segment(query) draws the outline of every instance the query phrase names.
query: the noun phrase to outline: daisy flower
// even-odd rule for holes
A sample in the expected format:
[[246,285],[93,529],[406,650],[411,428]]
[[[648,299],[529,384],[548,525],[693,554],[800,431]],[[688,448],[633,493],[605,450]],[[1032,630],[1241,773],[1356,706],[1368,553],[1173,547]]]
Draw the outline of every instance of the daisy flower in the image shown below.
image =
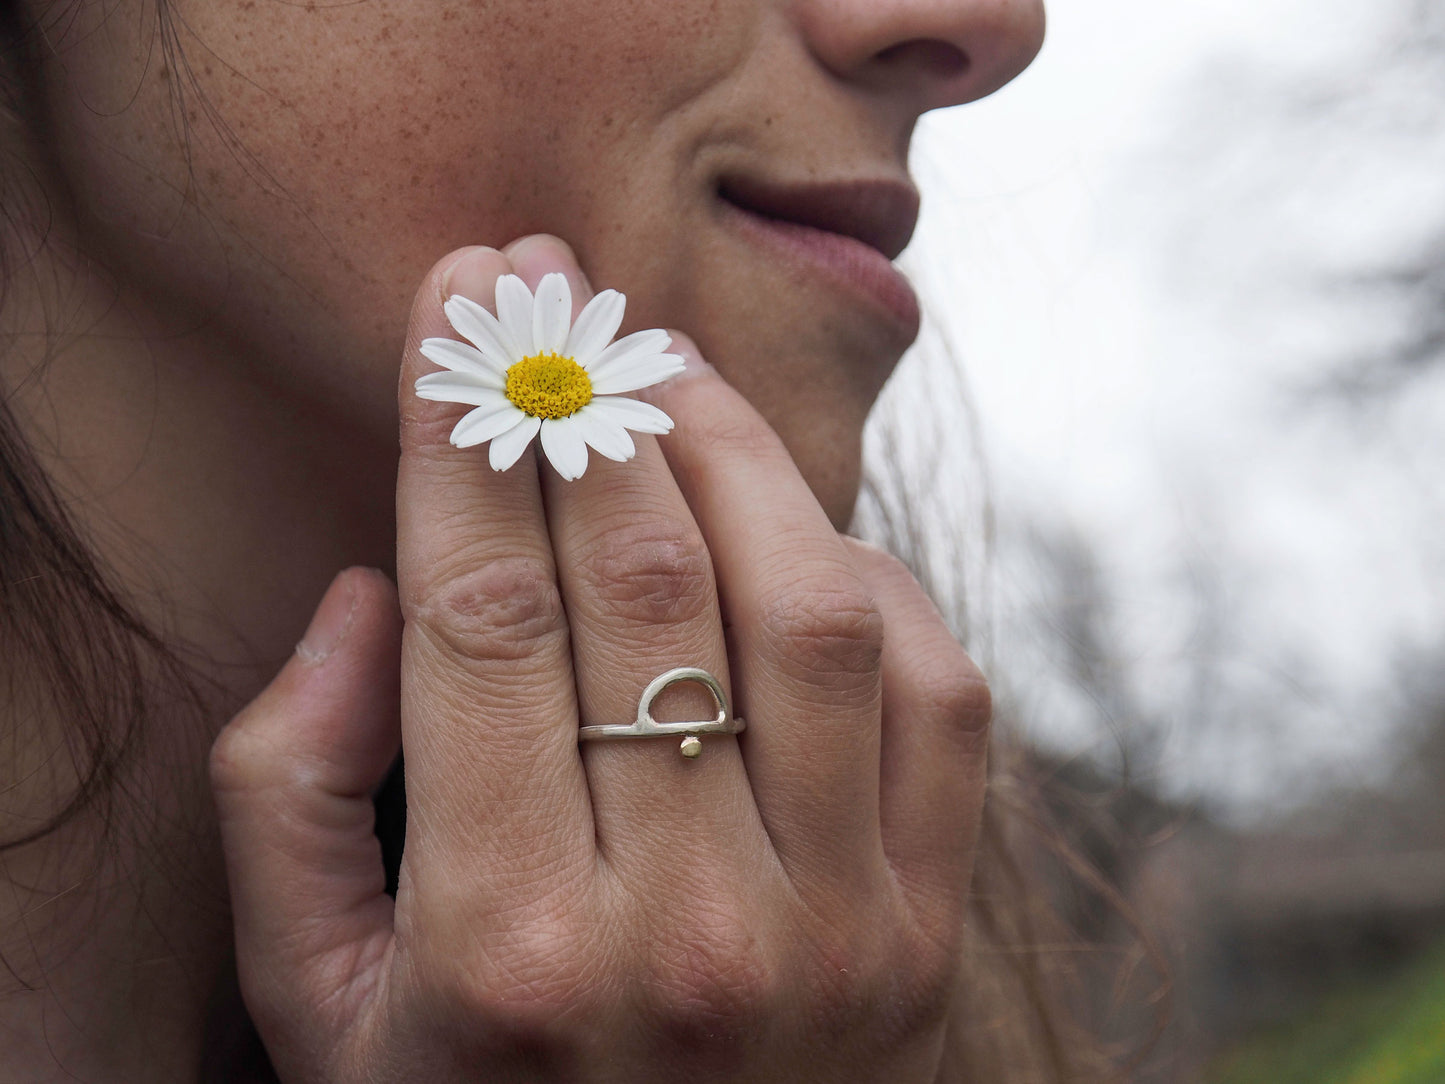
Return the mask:
[[587,467],[589,446],[607,458],[624,462],[636,454],[630,430],[661,435],[673,429],[673,421],[657,407],[619,394],[656,384],[683,370],[683,358],[665,352],[672,342],[664,330],[644,330],[612,342],[623,318],[626,297],[612,289],[596,294],[572,323],[570,287],[564,275],[553,272],[541,278],[535,297],[517,275],[503,275],[496,284],[497,317],[470,299],[455,294],[445,302],[444,311],[453,328],[470,343],[441,338],[426,338],[419,347],[423,356],[448,371],[425,374],[416,381],[416,395],[427,400],[462,403],[475,407],[454,426],[449,441],[461,449],[490,441],[489,462],[494,470],[510,469],[536,435],[549,462],[567,481],[581,477]]

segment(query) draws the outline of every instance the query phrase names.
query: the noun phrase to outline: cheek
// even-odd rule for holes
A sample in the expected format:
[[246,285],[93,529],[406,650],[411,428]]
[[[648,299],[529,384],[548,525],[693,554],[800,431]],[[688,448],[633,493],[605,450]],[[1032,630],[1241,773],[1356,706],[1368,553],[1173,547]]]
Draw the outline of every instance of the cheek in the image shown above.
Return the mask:
[[462,5],[368,2],[310,9],[302,5],[173,1],[169,25],[156,22],[156,0],[131,0],[122,12],[82,3],[84,18],[61,43],[50,85],[61,165],[108,263],[194,325],[196,312],[242,345],[271,380],[325,400],[391,439],[396,366],[414,286],[439,255],[466,243],[501,245],[527,232],[554,232],[573,242],[598,280],[629,291],[629,326],[678,326],[692,333],[712,361],[776,427],[835,521],[845,521],[856,491],[859,434],[866,413],[901,347],[868,330],[821,320],[808,290],[760,292],[756,266],[726,243],[709,242],[708,190],[694,151],[699,136],[734,114],[734,77],[757,54],[765,14],[759,0],[627,0],[520,0]]
[[[635,2],[620,5],[578,0],[528,0],[460,5],[423,2],[334,5],[172,3],[170,21],[158,23],[154,0],[132,0],[121,12],[81,3],[81,19],[62,40],[50,87],[61,165],[108,263],[158,294],[190,303],[277,362],[287,379],[317,377],[325,394],[351,395],[389,412],[395,357],[414,285],[436,257],[463,243],[503,244],[520,234],[547,229],[580,242],[606,218],[595,207],[636,202],[636,191],[675,178],[659,151],[689,103],[738,64],[755,34],[755,3]],[[306,358],[359,358],[364,380],[333,381]]]

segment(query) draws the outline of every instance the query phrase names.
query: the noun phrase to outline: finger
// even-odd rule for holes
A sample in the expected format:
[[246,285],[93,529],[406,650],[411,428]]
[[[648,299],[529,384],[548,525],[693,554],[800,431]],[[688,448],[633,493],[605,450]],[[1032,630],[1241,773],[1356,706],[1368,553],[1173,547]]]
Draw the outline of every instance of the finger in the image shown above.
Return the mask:
[[513,270],[534,292],[544,275],[551,273],[562,273],[567,280],[572,300],[572,319],[576,319],[593,295],[593,291],[570,246],[554,235],[534,234],[517,239],[504,248],[503,252],[511,264]]
[[934,605],[902,563],[884,551],[853,539],[844,539],[864,580],[877,603],[886,629],[883,651],[883,724],[880,775],[880,801],[884,850],[897,878],[916,904],[955,906],[969,878],[982,815],[991,702],[987,683],[945,624]]
[[385,776],[400,746],[398,681],[401,625],[394,588],[380,572],[354,568],[339,575],[328,590],[302,643],[271,685],[221,732],[211,754],[210,765],[230,886],[240,979],[246,1001],[278,1069],[309,1070],[322,1063],[328,1042],[344,1029],[357,1000],[350,992],[372,989],[392,931],[392,901],[386,894],[380,845],[373,832],[372,793]]
[[679,335],[673,348],[688,359],[688,372],[644,394],[673,417],[677,429],[662,443],[670,466],[705,537],[712,557],[729,636],[738,709],[749,725],[743,744],[747,772],[770,839],[792,874],[851,893],[884,868],[878,825],[878,754],[881,707],[881,621],[846,549],[783,445],[754,408],[702,361],[691,343]]
[[[443,309],[443,299],[458,293],[485,307],[501,300],[503,323],[494,332],[511,341],[529,333],[509,307],[516,298],[495,296],[497,277],[512,270],[504,254],[479,247],[435,268],[417,293],[400,381],[401,455],[398,479],[398,578],[407,625],[404,643],[403,719],[410,825],[404,873],[424,872],[450,882],[487,875],[468,895],[470,904],[483,912],[544,896],[587,866],[593,857],[591,816],[576,741],[576,709],[567,631],[531,449],[506,471],[491,469],[498,438],[487,447],[455,448],[449,440],[466,407],[420,399],[412,389],[418,376],[436,369],[422,351],[435,353],[436,339],[459,339]],[[454,898],[448,885],[417,896],[435,900]],[[455,914],[438,920],[467,923],[469,916]]]
[[[732,682],[709,552],[653,438],[640,434],[637,458],[625,464],[598,458],[585,476],[572,484],[554,478],[547,483],[548,508],[571,627],[581,720],[585,723],[632,723],[643,691],[654,678],[677,667],[698,667],[712,674],[727,692]],[[587,743],[582,747],[602,854],[618,858],[622,852],[651,864],[663,848],[678,847],[701,855],[748,833],[763,839],[737,737],[706,734],[696,761],[682,756],[679,739]],[[712,720],[719,710],[710,693],[698,684],[677,684],[651,704],[651,715],[661,721]]]
[[[542,473],[549,526],[569,623],[581,721],[585,723],[630,723],[637,716],[640,694],[654,677],[680,666],[702,667],[728,686],[727,654],[709,556],[703,538],[652,436],[638,434],[635,459],[621,463],[593,454],[583,477],[567,482],[550,470]],[[751,829],[753,840],[762,838],[736,739],[722,736],[705,739],[704,752],[695,763],[680,755],[678,739],[593,743],[583,745],[600,854],[618,866],[644,870],[655,882],[656,855],[670,848],[713,850]],[[569,247],[554,237],[528,238],[509,251],[520,275],[530,286],[552,271],[566,273],[578,312],[594,296]],[[698,685],[678,685],[663,695],[655,706],[658,719],[713,719],[717,710],[709,693]]]

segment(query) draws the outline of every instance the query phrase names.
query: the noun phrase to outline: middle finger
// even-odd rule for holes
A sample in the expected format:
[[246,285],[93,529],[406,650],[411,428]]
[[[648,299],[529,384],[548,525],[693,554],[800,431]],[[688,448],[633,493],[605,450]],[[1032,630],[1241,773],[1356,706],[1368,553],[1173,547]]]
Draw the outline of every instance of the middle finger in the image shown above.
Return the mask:
[[[548,524],[570,627],[580,720],[583,724],[632,723],[642,691],[653,678],[678,666],[701,667],[728,689],[728,661],[711,562],[703,537],[652,435],[635,434],[636,458],[622,464],[593,454],[582,478],[565,482],[553,470],[543,470]],[[681,756],[676,737],[583,743],[599,852],[606,859],[636,868],[638,862],[655,867],[657,856],[691,844],[716,849],[719,840],[764,839],[735,738],[704,735],[702,754],[693,762]],[[567,268],[576,313],[592,295],[565,246],[551,238],[534,238],[510,251],[519,275],[534,288],[544,271]],[[651,710],[658,720],[711,719],[716,713],[709,693],[692,683],[664,691]]]

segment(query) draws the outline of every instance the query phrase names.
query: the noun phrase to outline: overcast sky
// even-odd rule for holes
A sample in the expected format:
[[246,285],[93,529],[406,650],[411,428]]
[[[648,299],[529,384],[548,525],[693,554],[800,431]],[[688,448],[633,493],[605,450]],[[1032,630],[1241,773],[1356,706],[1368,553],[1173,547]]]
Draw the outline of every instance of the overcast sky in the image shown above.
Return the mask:
[[[1093,549],[1114,600],[1118,671],[1162,740],[1157,767],[1168,790],[1260,810],[1326,782],[1380,779],[1401,745],[1394,692],[1403,653],[1445,649],[1445,365],[1367,403],[1333,394],[1330,380],[1400,346],[1412,324],[1405,300],[1382,284],[1445,236],[1445,49],[1425,50],[1412,0],[1054,0],[1048,42],[1035,67],[993,99],[926,119],[914,163],[925,189],[924,221],[906,262],[963,365],[982,434],[982,454],[960,441],[948,454],[986,460],[1000,521],[999,554],[989,565],[992,625],[974,638],[1023,699],[1030,725],[1065,750],[1097,750],[1112,740],[1097,705],[1049,666],[1050,600],[1017,550],[1026,531],[1075,532]],[[931,377],[925,358],[903,372],[894,408],[914,412]],[[1215,688],[1216,718],[1207,726],[1180,705],[1198,706],[1202,658]],[[965,463],[953,507],[978,527],[977,481]],[[1201,631],[1200,589],[1210,593],[1210,628]]]

